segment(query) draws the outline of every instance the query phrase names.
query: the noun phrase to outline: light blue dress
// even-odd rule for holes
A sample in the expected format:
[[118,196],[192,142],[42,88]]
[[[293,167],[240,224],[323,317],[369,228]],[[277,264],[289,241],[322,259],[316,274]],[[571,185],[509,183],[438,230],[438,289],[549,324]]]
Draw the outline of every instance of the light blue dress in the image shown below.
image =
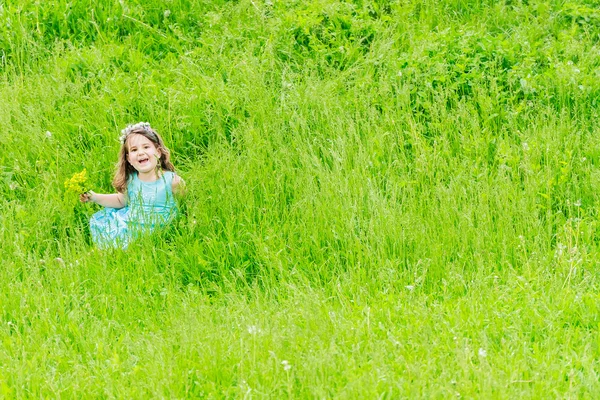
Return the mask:
[[100,248],[119,247],[125,249],[132,240],[144,234],[166,225],[173,220],[177,213],[177,208],[172,191],[172,183],[175,173],[166,170],[160,178],[153,182],[144,182],[139,179],[137,173],[130,175],[127,187],[128,202],[126,206],[119,209],[107,207],[93,215],[90,220],[90,230],[93,241]]

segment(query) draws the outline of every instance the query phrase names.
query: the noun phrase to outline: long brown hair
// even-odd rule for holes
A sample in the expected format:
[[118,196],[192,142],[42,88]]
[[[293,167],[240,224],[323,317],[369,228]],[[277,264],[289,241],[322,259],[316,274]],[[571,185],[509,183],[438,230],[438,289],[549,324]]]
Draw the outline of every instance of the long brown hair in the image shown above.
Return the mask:
[[142,135],[152,142],[156,148],[161,154],[158,166],[160,170],[163,170],[175,172],[175,169],[170,160],[170,153],[159,134],[148,124],[138,124],[127,127],[123,132],[121,148],[119,154],[119,160],[116,165],[116,171],[113,181],[113,185],[116,190],[121,193],[125,193],[127,189],[127,184],[130,176],[137,171],[127,160],[128,152],[128,140],[131,135],[136,134]]

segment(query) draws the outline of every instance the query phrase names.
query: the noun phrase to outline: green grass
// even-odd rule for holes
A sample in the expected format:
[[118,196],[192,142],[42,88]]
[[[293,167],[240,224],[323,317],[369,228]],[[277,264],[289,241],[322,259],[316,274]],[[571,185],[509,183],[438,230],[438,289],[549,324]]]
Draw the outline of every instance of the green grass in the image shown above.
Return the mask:
[[[271,2],[259,0],[37,1],[0,0],[0,321],[0,397],[9,398],[519,398],[595,398],[600,390],[599,206],[600,164],[600,15],[597,2],[448,0]],[[96,192],[110,192],[120,129],[136,121],[148,121],[162,134],[189,189],[174,226],[122,251],[98,251],[90,243],[88,219],[99,207],[80,204],[64,190],[63,181],[86,167]]]

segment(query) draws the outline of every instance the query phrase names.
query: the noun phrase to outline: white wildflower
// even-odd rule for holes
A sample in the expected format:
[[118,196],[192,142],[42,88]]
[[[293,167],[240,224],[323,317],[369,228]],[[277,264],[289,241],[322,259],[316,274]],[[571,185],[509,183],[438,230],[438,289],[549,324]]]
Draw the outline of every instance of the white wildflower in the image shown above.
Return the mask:
[[247,329],[249,334],[254,335],[259,334],[261,331],[261,329],[255,325],[251,325],[250,327],[249,325]]
[[283,360],[281,363],[282,364],[285,371],[289,371],[291,368],[292,367],[287,360]]
[[165,10],[163,14],[164,16],[164,18],[168,18],[171,14],[171,12],[168,8],[167,10]]
[[46,130],[45,135],[47,138],[51,138],[52,137],[52,133],[49,131],[47,131]]
[[520,84],[523,89],[526,89],[528,85],[528,83],[526,79],[522,78],[520,80]]
[[487,357],[487,351],[485,349],[481,348],[479,348],[478,353],[479,356],[482,357]]

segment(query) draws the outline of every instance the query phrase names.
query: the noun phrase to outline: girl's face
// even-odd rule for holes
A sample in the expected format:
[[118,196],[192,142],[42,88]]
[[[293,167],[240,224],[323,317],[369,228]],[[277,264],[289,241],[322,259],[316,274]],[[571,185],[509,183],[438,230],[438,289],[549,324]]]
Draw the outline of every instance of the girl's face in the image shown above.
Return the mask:
[[127,160],[138,172],[140,174],[147,174],[155,171],[157,167],[161,154],[153,142],[144,136],[139,134],[132,134],[127,139],[127,148],[128,146]]

